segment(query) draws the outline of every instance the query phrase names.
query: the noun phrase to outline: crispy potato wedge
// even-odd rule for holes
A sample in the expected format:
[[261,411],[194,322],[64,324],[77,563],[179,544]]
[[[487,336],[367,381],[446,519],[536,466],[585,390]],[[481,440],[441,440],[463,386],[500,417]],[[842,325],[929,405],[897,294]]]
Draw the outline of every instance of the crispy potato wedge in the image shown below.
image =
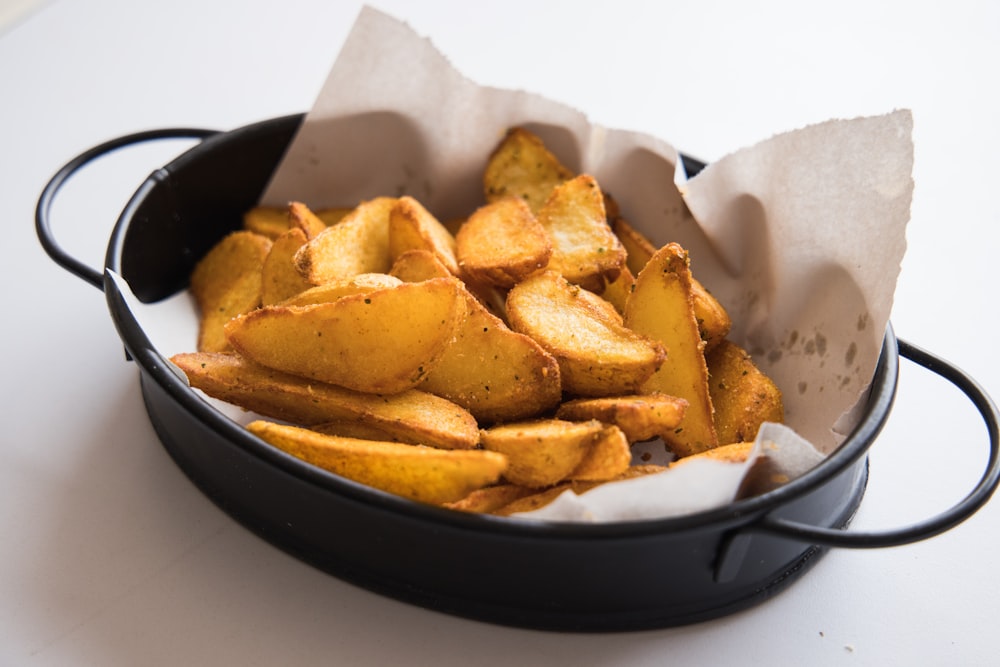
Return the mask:
[[553,419],[541,419],[500,425],[480,431],[480,444],[485,449],[504,454],[508,460],[508,467],[504,474],[504,479],[513,484],[535,488],[546,487],[565,479],[580,465],[602,433],[604,425],[597,421],[583,422],[571,422]]
[[615,280],[608,282],[600,295],[603,299],[611,304],[620,315],[624,315],[625,304],[630,293],[634,285],[635,277],[626,265]]
[[708,376],[703,350],[704,344],[700,336],[692,305],[690,274],[687,252],[678,244],[670,243],[659,250],[636,278],[635,287],[626,303],[625,324],[633,330],[661,343],[670,351],[669,359],[642,385],[640,393],[657,392],[682,398],[689,404],[679,426],[660,434],[670,449],[680,457],[695,454],[719,445],[713,421],[713,410],[708,385]]
[[555,186],[574,177],[574,173],[564,166],[544,145],[540,138],[524,128],[511,128],[489,157],[483,179],[485,198],[489,202],[511,196],[521,197],[526,201],[533,212],[537,213],[548,198]]
[[381,289],[394,287],[400,285],[402,281],[391,275],[379,273],[366,273],[356,275],[350,278],[336,280],[322,285],[312,286],[281,302],[282,306],[305,306],[333,302],[345,296],[360,294],[366,294]]
[[616,280],[626,263],[626,252],[618,238],[612,231],[607,222],[603,196],[596,180],[591,176],[584,174],[556,186],[536,216],[549,236],[554,247],[547,267],[561,274],[571,282],[598,293],[604,290],[606,283]]
[[351,277],[361,273],[387,273],[391,265],[391,258],[389,254],[389,214],[396,202],[395,198],[379,197],[360,204],[339,222],[327,228],[306,244],[296,253],[294,261],[298,270],[306,280],[315,285]]
[[447,277],[453,275],[450,271],[432,251],[421,249],[407,250],[397,257],[396,256],[389,273],[404,282],[418,282],[432,278],[441,277]]
[[430,370],[420,388],[448,399],[468,409],[481,424],[526,419],[555,407],[561,399],[562,393],[559,366],[556,359],[531,338],[511,330],[498,318],[493,315],[469,291],[462,289],[467,310],[453,340]]
[[494,452],[479,450],[450,451],[391,442],[380,442],[326,435],[298,427],[257,420],[248,424],[247,429],[270,444],[302,460],[357,482],[420,502],[438,504],[461,500],[474,490],[496,482],[506,467],[506,458]]
[[405,196],[398,199],[390,211],[389,224],[389,247],[390,257],[394,260],[409,250],[420,249],[430,251],[454,275],[458,275],[459,268],[455,253],[456,245],[454,236],[421,204],[413,197]]
[[256,206],[244,212],[243,217],[243,229],[274,240],[289,229],[289,211],[287,207],[269,206]]
[[223,238],[196,264],[190,278],[190,291],[200,311],[200,317],[197,347],[198,351],[224,351],[230,348],[224,333],[224,324],[235,316],[251,311],[260,305],[263,291],[262,273],[263,265],[272,245],[271,240],[259,234],[247,231],[236,231]]
[[293,260],[295,254],[308,240],[305,232],[297,227],[292,227],[276,238],[263,263],[262,270],[262,288],[261,305],[270,305],[283,301],[313,286],[305,280],[297,270]]
[[670,463],[671,468],[689,461],[696,460],[713,460],[734,463],[742,463],[746,461],[753,449],[754,445],[754,440],[742,442],[736,442],[724,445],[693,455],[677,459]]
[[437,278],[417,283],[403,283],[397,286],[344,297],[332,302],[306,306],[268,306],[230,320],[225,326],[227,338],[234,348],[252,361],[282,371],[368,393],[395,393],[419,385],[451,341],[466,309],[460,282],[454,278]]
[[506,483],[501,483],[475,490],[463,499],[443,505],[450,509],[472,513],[491,513],[521,498],[538,493],[537,489]]
[[531,337],[558,360],[564,391],[579,396],[603,396],[634,393],[664,361],[666,353],[662,345],[623,326],[622,319],[612,305],[590,292],[568,282],[564,277],[552,271],[544,271],[521,282],[508,293],[507,312],[512,329]]
[[774,382],[755,365],[749,353],[738,345],[726,340],[706,354],[711,399],[715,410],[714,415],[716,431],[720,442],[753,441],[761,424],[765,422],[781,423],[784,419],[783,401],[781,392]]
[[469,412],[446,399],[418,390],[377,397],[328,384],[314,382],[255,364],[234,353],[181,353],[170,359],[186,376],[191,386],[212,397],[261,415],[306,426],[315,426],[333,422],[351,424],[360,429],[366,427],[385,434],[387,439],[448,449],[470,449],[477,446],[479,438],[478,424]]
[[570,480],[581,481],[607,481],[616,479],[628,469],[632,459],[630,445],[623,431],[615,425],[607,425],[600,432],[592,446],[578,466],[566,478]]
[[549,236],[524,200],[518,197],[506,197],[487,204],[476,210],[460,228],[456,237],[458,263],[464,273],[478,281],[504,288],[509,288],[529,275],[547,266],[553,250]]
[[[706,351],[713,348],[728,335],[732,323],[729,314],[717,299],[692,275],[691,281],[693,305],[701,336],[706,344]],[[621,241],[627,252],[627,267],[634,274],[638,274],[658,249],[643,235],[621,217],[612,218],[611,227]]]
[[681,398],[660,393],[570,400],[562,404],[555,414],[556,418],[572,421],[583,421],[595,419],[607,424],[613,424],[623,431],[629,443],[639,442],[652,439],[667,431],[675,429],[680,423],[687,407],[687,401]]
[[306,205],[300,202],[290,202],[288,209],[288,224],[289,228],[298,228],[303,232],[308,240],[311,240],[327,229],[328,224],[324,221]]

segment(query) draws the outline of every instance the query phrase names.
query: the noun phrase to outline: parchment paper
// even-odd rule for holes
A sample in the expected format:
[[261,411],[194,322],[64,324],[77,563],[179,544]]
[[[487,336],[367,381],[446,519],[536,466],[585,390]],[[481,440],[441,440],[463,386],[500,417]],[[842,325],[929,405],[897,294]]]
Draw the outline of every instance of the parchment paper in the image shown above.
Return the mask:
[[851,425],[845,417],[864,394],[877,362],[903,254],[912,190],[911,115],[905,110],[874,117],[831,121],[787,132],[730,154],[690,179],[678,167],[678,153],[665,139],[592,125],[583,113],[535,94],[480,86],[462,76],[434,46],[398,20],[367,7],[360,14],[319,96],[260,201],[279,206],[296,199],[315,207],[344,205],[380,195],[413,195],[442,220],[465,215],[483,203],[481,176],[487,157],[509,126],[528,126],[571,169],[592,174],[616,198],[626,219],[658,244],[676,240],[691,252],[693,272],[726,307],[735,323],[730,338],[747,349],[784,392],[787,425],[762,428],[754,454],[746,464],[688,463],[659,475],[606,485],[583,496],[566,495],[532,516],[561,520],[604,521],[668,516],[720,506],[734,499],[747,472],[762,454],[787,479],[803,473],[838,445]]

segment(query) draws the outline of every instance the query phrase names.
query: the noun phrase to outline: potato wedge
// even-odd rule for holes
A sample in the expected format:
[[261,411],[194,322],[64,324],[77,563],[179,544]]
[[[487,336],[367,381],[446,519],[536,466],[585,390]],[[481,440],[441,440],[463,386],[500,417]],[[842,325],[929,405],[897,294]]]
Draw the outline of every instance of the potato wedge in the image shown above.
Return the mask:
[[[717,299],[692,274],[691,283],[693,305],[701,336],[706,344],[706,351],[713,348],[728,335],[732,324],[729,314]],[[612,229],[621,241],[627,252],[627,267],[634,274],[638,274],[658,249],[643,235],[622,218],[616,216],[611,223]]]
[[660,393],[570,400],[562,404],[555,414],[556,418],[572,421],[582,421],[596,419],[606,424],[613,424],[623,431],[629,443],[639,442],[652,439],[667,431],[675,429],[680,423],[687,407],[687,401],[681,398]]
[[482,430],[480,436],[480,444],[484,449],[501,453],[508,458],[508,467],[504,474],[504,479],[513,484],[536,488],[549,486],[567,478],[580,465],[602,433],[604,425],[597,421],[583,422],[571,422],[552,418],[505,424]]
[[592,446],[578,466],[566,478],[570,480],[581,481],[609,481],[617,478],[627,470],[631,462],[631,452],[630,445],[623,431],[615,425],[606,425],[600,432]]
[[459,280],[452,278],[437,278],[419,283],[403,283],[397,286],[344,297],[332,302],[307,306],[268,306],[231,320],[225,326],[227,338],[234,348],[252,361],[274,369],[368,393],[392,393],[410,389],[420,384],[450,342],[466,310]]
[[[607,482],[601,481],[567,481],[529,495],[522,496],[490,512],[498,516],[510,516],[517,513],[528,512],[540,509],[548,505],[564,492],[570,490],[579,496]],[[606,481],[620,481],[651,474],[655,474],[666,471],[667,467],[648,464],[631,466],[613,480]]]
[[243,217],[243,229],[266,237],[273,240],[289,229],[289,212],[287,207],[273,206],[256,206],[244,212]]
[[317,286],[311,286],[307,289],[281,302],[282,306],[300,306],[313,305],[332,302],[346,296],[369,293],[381,289],[394,287],[400,285],[402,281],[391,275],[379,273],[362,273],[349,278],[336,280]]
[[270,239],[250,231],[236,231],[223,238],[196,264],[190,278],[190,291],[200,311],[200,316],[197,346],[198,351],[224,351],[230,348],[224,333],[224,324],[234,317],[250,311],[260,306],[263,290],[262,273],[263,265],[272,245]]
[[507,311],[511,328],[532,338],[558,360],[564,391],[579,396],[603,396],[634,393],[664,361],[666,353],[662,345],[623,326],[622,319],[611,305],[599,297],[578,286],[570,284],[564,277],[552,271],[544,271],[521,282],[508,293]]
[[564,166],[544,145],[538,136],[523,128],[511,128],[490,155],[483,177],[484,191],[487,203],[514,195],[526,201],[533,212],[537,213],[548,198],[555,186],[574,177],[574,173]]
[[329,384],[314,382],[255,364],[234,353],[185,353],[175,355],[170,359],[186,376],[191,386],[212,397],[261,415],[306,426],[312,426],[339,422],[379,431],[392,440],[447,449],[470,449],[477,446],[479,438],[478,424],[469,412],[446,399],[418,390],[410,390],[395,394],[376,397]]
[[295,254],[308,240],[305,232],[297,227],[291,227],[274,240],[262,266],[262,289],[261,304],[266,306],[281,302],[309,288],[313,285],[305,280],[295,267],[293,259]]
[[752,441],[735,442],[717,447],[694,455],[677,459],[670,463],[670,468],[694,460],[712,460],[733,463],[742,463],[746,461],[753,449],[755,443]]
[[580,175],[555,187],[549,198],[538,211],[538,219],[552,241],[553,250],[547,268],[561,274],[570,281],[594,292],[604,291],[606,283],[616,280],[626,263],[626,252],[618,238],[612,231],[607,222],[603,196],[596,180],[590,175]]
[[738,345],[726,340],[706,354],[711,399],[715,410],[714,415],[716,431],[720,442],[727,443],[754,440],[760,425],[766,421],[780,423],[784,420],[782,393],[774,382],[755,365],[749,353]]
[[248,430],[275,447],[307,462],[357,482],[420,502],[436,504],[461,500],[474,490],[496,482],[506,467],[506,460],[501,454],[480,450],[453,451],[389,442],[379,442],[325,435],[303,428],[256,420],[247,426]]
[[339,222],[327,228],[301,248],[295,255],[295,264],[302,276],[314,286],[340,279],[349,278],[361,273],[387,273],[391,265],[391,258],[389,254],[389,214],[396,202],[396,198],[380,197],[361,203]]
[[669,243],[659,250],[637,277],[635,287],[626,304],[625,325],[637,332],[662,343],[670,352],[669,358],[641,387],[640,394],[657,392],[682,398],[689,404],[679,426],[660,434],[670,449],[679,456],[695,454],[719,445],[713,421],[713,410],[708,385],[708,375],[703,351],[704,343],[700,336],[692,305],[690,272],[687,253],[679,244]]
[[562,398],[562,390],[559,368],[556,359],[531,338],[511,330],[498,318],[492,315],[469,291],[462,289],[467,311],[456,331],[455,337],[428,373],[426,379],[418,388],[444,397],[469,410],[481,424],[527,419],[555,407]]
[[308,240],[311,240],[327,229],[328,224],[324,221],[306,205],[300,202],[290,202],[288,209],[288,225],[290,229],[297,228],[303,232]]
[[529,275],[546,267],[552,254],[552,244],[547,233],[524,200],[518,197],[507,197],[487,204],[476,210],[460,228],[456,237],[458,263],[463,272],[475,280],[508,289]]
[[536,489],[505,483],[498,484],[475,490],[463,499],[443,505],[450,509],[472,513],[491,513],[521,498],[538,493]]
[[421,249],[412,249],[404,252],[395,258],[390,271],[391,275],[405,282],[418,282],[437,277],[447,277],[453,275],[449,270],[432,251]]
[[459,268],[455,253],[456,243],[453,235],[425,208],[415,199],[407,195],[398,199],[390,211],[389,224],[389,247],[390,257],[394,260],[408,250],[420,249],[430,251],[454,275],[458,275]]
[[611,304],[620,315],[624,315],[625,304],[630,293],[634,285],[635,277],[626,265],[615,280],[608,282],[600,295],[604,300]]

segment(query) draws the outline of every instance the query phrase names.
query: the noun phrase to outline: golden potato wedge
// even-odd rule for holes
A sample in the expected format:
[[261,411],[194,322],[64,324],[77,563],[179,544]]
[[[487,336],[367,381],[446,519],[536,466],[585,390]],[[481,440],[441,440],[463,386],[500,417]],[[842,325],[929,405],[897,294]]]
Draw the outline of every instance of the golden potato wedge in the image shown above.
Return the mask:
[[669,467],[672,468],[678,465],[694,460],[713,460],[734,463],[742,463],[746,461],[753,449],[755,443],[751,441],[735,442],[728,444],[719,446],[712,449],[689,456],[677,459],[670,463]]
[[774,382],[755,365],[749,353],[727,339],[706,354],[710,393],[714,409],[715,426],[720,442],[727,443],[742,441],[753,441],[761,424],[765,422],[781,423],[784,419],[783,401],[781,392]]
[[288,224],[289,228],[299,228],[305,235],[307,240],[311,240],[327,229],[328,224],[324,221],[306,205],[300,202],[290,202],[288,209]]
[[[728,313],[718,300],[692,274],[691,283],[693,306],[701,337],[706,343],[706,351],[710,350],[727,336],[731,328],[731,319]],[[622,218],[616,217],[611,220],[612,229],[621,241],[627,252],[627,267],[634,274],[638,274],[657,251],[654,244]]]
[[490,513],[499,516],[508,516],[519,513],[532,511],[540,509],[548,505],[564,492],[571,489],[575,494],[581,495],[610,481],[619,481],[666,471],[668,467],[649,464],[630,466],[613,480],[599,481],[573,481],[563,482],[544,490],[520,497],[501,507],[491,510]]
[[223,351],[230,348],[224,333],[224,324],[235,316],[251,311],[260,305],[263,291],[262,268],[273,243],[267,237],[248,231],[236,231],[223,238],[196,264],[190,278],[190,291],[198,307],[200,314],[197,349],[201,351]]
[[521,498],[538,493],[537,489],[506,483],[501,483],[475,490],[463,499],[443,505],[447,508],[470,513],[491,513]]
[[459,269],[455,253],[456,245],[454,236],[421,204],[413,197],[405,196],[398,199],[390,211],[389,224],[389,247],[390,257],[394,260],[409,250],[420,249],[430,251],[454,275],[458,275]]
[[635,279],[633,274],[626,265],[615,280],[608,282],[600,296],[606,301],[611,304],[620,315],[624,314],[625,303],[634,285]]
[[421,502],[437,504],[461,500],[475,490],[496,482],[506,467],[506,458],[494,452],[479,450],[447,450],[389,442],[379,442],[325,435],[299,427],[258,420],[248,424],[247,429],[265,441],[287,453],[326,470],[363,484]]
[[481,424],[526,419],[557,406],[562,396],[559,366],[555,358],[530,337],[513,331],[490,312],[469,291],[462,289],[467,311],[453,340],[427,374],[426,380],[418,387],[444,397],[468,409]]
[[508,293],[507,312],[512,329],[531,337],[558,360],[564,392],[580,396],[603,396],[634,393],[664,361],[666,353],[661,344],[626,328],[612,305],[585,289],[571,284],[560,274],[548,270],[523,280]]
[[675,429],[680,424],[687,406],[687,401],[681,398],[659,393],[650,394],[594,398],[570,400],[562,404],[555,414],[556,418],[572,421],[582,421],[596,419],[606,424],[613,424],[623,431],[629,443],[644,441],[658,437],[664,432]]
[[381,289],[394,287],[400,285],[402,281],[391,275],[379,273],[362,273],[349,278],[336,280],[320,285],[312,286],[279,303],[284,306],[304,306],[333,302],[345,296],[368,293]]
[[305,280],[295,267],[293,259],[295,254],[307,241],[307,234],[300,227],[292,227],[276,238],[263,263],[262,270],[262,288],[261,305],[270,305],[283,301],[313,286]]
[[391,265],[391,258],[389,254],[389,214],[396,202],[395,198],[379,197],[360,204],[339,222],[328,227],[302,247],[295,255],[296,267],[305,279],[314,285],[319,285],[339,279],[349,278],[362,273],[387,273]]
[[524,128],[512,128],[490,155],[483,177],[484,191],[487,203],[514,195],[526,201],[533,212],[537,213],[548,198],[555,186],[574,177],[574,173],[565,167],[544,145],[540,138]]
[[243,229],[266,237],[273,240],[289,229],[289,212],[287,207],[267,206],[258,206],[247,210],[243,215]]
[[518,197],[506,197],[487,204],[476,210],[460,228],[456,237],[458,263],[464,273],[479,281],[508,289],[529,275],[547,266],[553,250],[549,236],[524,200]]
[[592,446],[578,466],[566,478],[570,480],[581,481],[607,481],[616,479],[628,469],[632,459],[630,445],[623,431],[615,425],[606,425],[600,432]]
[[537,214],[538,220],[551,239],[553,248],[548,268],[561,274],[570,281],[594,292],[602,292],[607,282],[616,280],[626,262],[625,249],[607,222],[603,196],[596,180],[591,176],[584,174],[556,186]]
[[419,385],[450,342],[465,313],[465,303],[459,280],[452,278],[437,278],[417,283],[403,283],[397,286],[344,297],[332,302],[306,306],[269,306],[230,320],[225,327],[227,339],[234,348],[252,361],[282,371],[368,393],[395,393]]
[[334,422],[353,425],[358,429],[368,428],[386,435],[386,439],[447,449],[470,449],[478,446],[479,434],[478,424],[469,412],[448,400],[420,390],[410,390],[395,394],[376,397],[329,384],[314,382],[255,364],[234,353],[183,353],[172,356],[171,360],[186,376],[190,385],[210,396],[261,415],[310,427]]
[[660,434],[670,449],[680,457],[695,454],[719,445],[713,421],[713,410],[708,385],[708,375],[703,351],[704,343],[700,336],[692,305],[690,272],[687,252],[677,243],[669,243],[659,250],[636,278],[635,287],[627,301],[624,322],[631,329],[663,344],[670,351],[668,360],[642,385],[640,393],[657,392],[682,398],[689,403],[679,426]]
[[567,478],[580,465],[602,433],[604,425],[597,421],[583,422],[574,422],[552,419],[541,419],[505,424],[481,430],[480,443],[484,449],[501,453],[507,457],[508,466],[503,476],[508,482],[522,486],[539,488],[549,486]]
[[450,271],[432,251],[421,249],[412,249],[404,252],[395,259],[390,270],[390,274],[405,282],[418,282],[432,278],[441,277],[447,277],[453,275]]

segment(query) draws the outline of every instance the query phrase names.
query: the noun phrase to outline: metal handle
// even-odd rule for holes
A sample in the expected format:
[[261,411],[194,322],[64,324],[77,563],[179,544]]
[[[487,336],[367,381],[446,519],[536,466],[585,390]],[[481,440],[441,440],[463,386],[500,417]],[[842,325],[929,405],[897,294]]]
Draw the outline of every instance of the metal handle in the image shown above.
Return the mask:
[[904,545],[927,539],[951,529],[971,516],[988,501],[1000,482],[1000,453],[998,449],[998,423],[1000,419],[996,405],[974,379],[953,365],[930,353],[899,339],[899,351],[901,355],[951,382],[969,398],[982,416],[987,427],[990,449],[986,470],[973,490],[962,500],[947,510],[931,518],[909,526],[893,530],[864,532],[821,527],[775,518],[765,517],[753,526],[755,530],[792,538],[805,543],[824,546],[852,548],[877,548]]
[[103,272],[92,268],[63,250],[56,242],[52,233],[50,222],[50,211],[56,196],[67,180],[81,168],[96,159],[123,147],[148,141],[163,139],[203,139],[218,133],[213,130],[190,128],[166,128],[129,134],[103,143],[75,157],[60,169],[47,184],[40,195],[36,209],[35,218],[36,232],[43,248],[57,264],[103,292]]

